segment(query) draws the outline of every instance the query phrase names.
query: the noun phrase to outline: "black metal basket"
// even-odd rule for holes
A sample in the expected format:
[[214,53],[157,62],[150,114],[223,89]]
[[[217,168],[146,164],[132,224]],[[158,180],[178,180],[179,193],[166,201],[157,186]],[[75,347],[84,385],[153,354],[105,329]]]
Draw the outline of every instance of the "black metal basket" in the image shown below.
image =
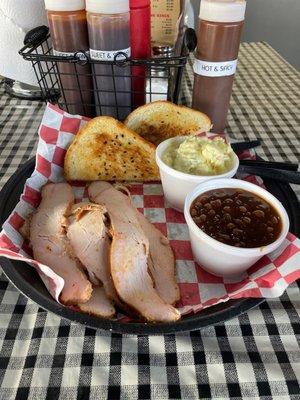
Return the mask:
[[147,59],[132,59],[122,52],[116,53],[111,61],[96,61],[91,59],[88,53],[79,51],[72,55],[54,55],[48,28],[43,26],[34,29],[27,34],[24,41],[25,46],[19,52],[25,60],[31,61],[41,90],[45,101],[56,103],[63,109],[73,114],[79,114],[92,117],[96,115],[111,115],[121,120],[125,118],[130,112],[138,106],[155,100],[164,99],[177,103],[181,85],[182,76],[189,52],[194,50],[196,46],[196,36],[193,29],[186,29],[182,43],[181,55],[168,57],[154,57]]

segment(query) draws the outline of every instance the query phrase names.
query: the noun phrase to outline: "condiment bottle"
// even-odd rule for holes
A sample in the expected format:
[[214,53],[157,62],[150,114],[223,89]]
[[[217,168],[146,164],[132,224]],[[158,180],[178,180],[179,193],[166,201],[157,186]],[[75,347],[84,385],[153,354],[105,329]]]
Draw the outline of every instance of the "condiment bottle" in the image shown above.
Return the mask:
[[[131,55],[133,59],[146,59],[151,57],[151,15],[150,0],[130,0],[130,29],[131,51]],[[132,96],[134,108],[144,104],[145,100],[146,70],[145,66],[135,66],[131,68],[132,74]]]
[[[86,6],[90,48],[90,56],[92,60],[105,61],[114,61],[115,57],[118,52],[124,53],[127,57],[131,57],[130,40],[130,23],[129,0],[86,0]],[[96,92],[95,99],[97,106],[97,112],[103,115],[109,115],[122,120],[131,112],[131,86],[130,67],[100,64],[94,64],[94,88]]]
[[202,0],[201,2],[197,35],[198,39],[196,58],[194,66],[194,79],[193,102],[192,107],[205,113],[211,118],[213,125],[212,132],[222,132],[225,128],[236,67],[241,35],[243,26],[246,6],[246,0]]
[[[64,56],[74,55],[75,52],[81,51],[85,52],[89,50],[89,46],[85,6],[85,0],[70,0],[66,1],[56,0],[45,0],[45,4],[53,47],[53,55]],[[94,116],[94,105],[93,88],[90,65],[82,65],[64,62],[58,62],[59,82],[61,88],[63,101],[66,103],[67,109],[70,113],[85,115],[90,117]]]

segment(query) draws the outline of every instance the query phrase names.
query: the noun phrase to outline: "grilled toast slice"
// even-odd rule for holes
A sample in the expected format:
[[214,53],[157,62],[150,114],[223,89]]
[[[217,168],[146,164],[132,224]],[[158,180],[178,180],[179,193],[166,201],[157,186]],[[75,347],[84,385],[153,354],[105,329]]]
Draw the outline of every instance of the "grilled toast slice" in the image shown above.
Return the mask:
[[133,111],[126,119],[124,123],[130,129],[137,133],[148,141],[157,145],[170,137],[188,135],[203,132],[208,132],[212,126],[211,121],[208,116],[200,112],[184,106],[179,106],[167,101],[156,101],[140,107]]
[[155,146],[145,140],[136,133],[132,131],[120,122],[111,117],[103,116],[90,120],[78,133],[68,149],[65,157],[64,168],[65,177],[67,181],[74,180],[91,181],[100,180],[109,181],[113,180],[128,181],[150,181],[159,179],[159,171],[155,159]]

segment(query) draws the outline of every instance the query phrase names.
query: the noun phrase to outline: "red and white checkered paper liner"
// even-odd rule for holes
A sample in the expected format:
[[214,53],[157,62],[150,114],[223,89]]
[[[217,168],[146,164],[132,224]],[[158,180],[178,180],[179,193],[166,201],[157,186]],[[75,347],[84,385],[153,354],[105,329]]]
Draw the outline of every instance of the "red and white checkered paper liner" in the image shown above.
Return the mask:
[[[181,299],[177,306],[183,314],[193,311],[197,312],[204,308],[235,298],[252,297],[258,298],[262,297],[269,298],[280,296],[289,284],[300,278],[300,240],[290,233],[280,248],[268,256],[262,258],[241,277],[237,279],[227,279],[213,276],[204,270],[194,262],[186,224],[183,215],[171,208],[165,201],[160,182],[135,184],[131,185],[130,190],[134,203],[138,209],[144,213],[154,225],[168,237],[176,257],[177,278],[180,287]],[[20,201],[4,225],[0,237],[0,255],[6,257],[27,262],[36,268],[52,296],[58,301],[64,283],[63,279],[58,276],[47,266],[33,260],[30,248],[19,232],[25,218],[39,206],[41,188],[48,182],[60,182],[64,180],[63,173],[63,162],[66,150],[81,126],[86,122],[86,118],[71,115],[48,103],[40,128],[35,170],[30,178],[26,182]],[[73,187],[75,194],[76,202],[86,198],[86,184],[74,183]],[[262,185],[262,179],[252,176],[246,176],[247,180]],[[240,158],[254,157],[248,152],[244,152]]]

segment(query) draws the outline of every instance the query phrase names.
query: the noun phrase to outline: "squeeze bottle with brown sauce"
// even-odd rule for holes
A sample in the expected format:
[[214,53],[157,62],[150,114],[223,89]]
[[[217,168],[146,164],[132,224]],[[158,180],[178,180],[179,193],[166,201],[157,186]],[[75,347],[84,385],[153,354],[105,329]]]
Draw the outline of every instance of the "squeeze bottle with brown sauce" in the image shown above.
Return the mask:
[[[45,4],[53,47],[53,55],[66,56],[74,55],[75,52],[80,51],[87,52],[89,48],[88,33],[84,0],[70,0],[66,1],[58,0],[45,0]],[[90,65],[82,65],[64,62],[58,62],[57,65],[60,78],[59,83],[62,93],[63,101],[66,103],[68,112],[93,117],[94,115],[94,105],[93,87]]]
[[[121,52],[130,58],[131,54],[130,39],[130,17],[129,0],[86,0],[86,6],[91,59],[97,61],[114,61],[117,53]],[[120,120],[124,120],[131,111],[131,84],[130,67],[107,64],[96,63],[94,66],[94,78],[95,98],[97,114],[112,116]],[[118,56],[120,62],[123,59]]]
[[225,128],[230,101],[235,71],[236,73],[237,60],[246,7],[246,0],[202,0],[200,8],[198,31],[197,33],[198,39],[196,58],[194,66],[194,79],[193,102],[192,107],[207,114],[211,118],[213,126],[212,132],[222,132]]

